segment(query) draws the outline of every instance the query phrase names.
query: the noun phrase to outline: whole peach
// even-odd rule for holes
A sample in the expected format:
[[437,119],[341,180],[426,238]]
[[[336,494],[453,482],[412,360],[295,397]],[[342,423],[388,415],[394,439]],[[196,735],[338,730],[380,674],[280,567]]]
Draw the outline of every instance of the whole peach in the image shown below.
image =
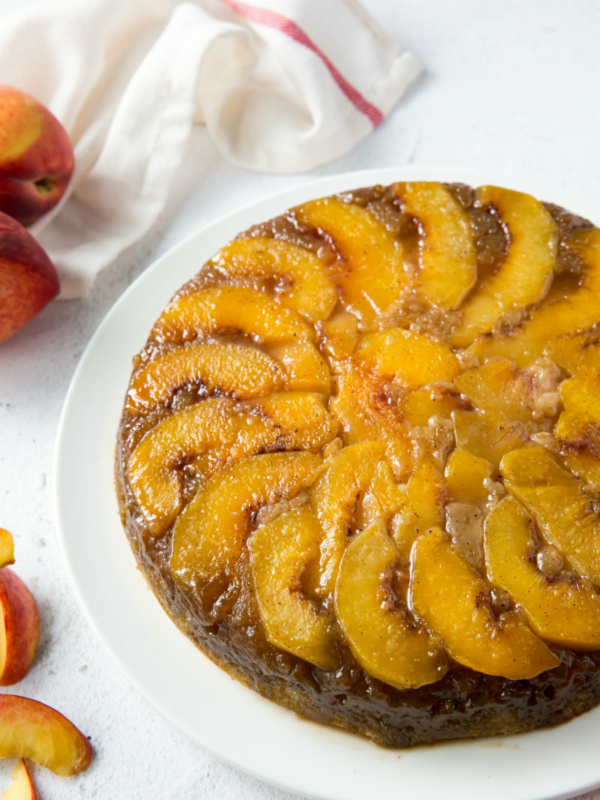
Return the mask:
[[10,338],[45,306],[59,292],[59,279],[53,264],[43,249],[20,223],[0,212],[0,343]]
[[45,106],[29,95],[15,88],[0,85],[0,210],[25,225],[30,225],[55,206],[64,194],[72,174],[74,166],[74,155],[69,137],[61,124]]

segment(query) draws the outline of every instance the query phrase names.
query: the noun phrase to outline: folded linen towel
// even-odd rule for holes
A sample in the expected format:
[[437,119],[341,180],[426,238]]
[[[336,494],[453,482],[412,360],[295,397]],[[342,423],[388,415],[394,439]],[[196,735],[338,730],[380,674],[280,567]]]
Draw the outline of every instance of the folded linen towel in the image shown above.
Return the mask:
[[[31,228],[58,268],[63,299],[83,296],[101,269],[151,228],[167,201],[172,180],[184,156],[193,123],[204,124],[215,144],[229,160],[246,169],[284,173],[306,171],[344,154],[384,119],[420,71],[411,53],[401,52],[355,0],[187,0],[57,0],[28,8],[4,22],[0,35],[0,72],[3,82],[31,93],[51,109],[72,136],[77,166],[66,197],[55,210]],[[201,178],[211,154],[197,155],[206,163],[190,164]]]

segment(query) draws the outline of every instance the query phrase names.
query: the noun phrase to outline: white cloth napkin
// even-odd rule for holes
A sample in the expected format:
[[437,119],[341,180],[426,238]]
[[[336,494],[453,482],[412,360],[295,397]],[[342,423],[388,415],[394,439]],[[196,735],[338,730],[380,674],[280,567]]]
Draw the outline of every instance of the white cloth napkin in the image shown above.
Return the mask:
[[[306,171],[344,154],[384,119],[420,70],[411,53],[401,52],[355,0],[187,0],[55,0],[31,7],[9,19],[0,32],[0,74],[2,81],[32,94],[49,107],[65,126],[74,144],[77,168],[64,201],[31,229],[60,271],[62,298],[77,298],[86,292],[101,269],[151,228],[167,201],[173,178],[185,155],[192,124],[203,123],[223,155],[245,169],[284,173]],[[188,166],[201,178],[211,157],[208,151]]]

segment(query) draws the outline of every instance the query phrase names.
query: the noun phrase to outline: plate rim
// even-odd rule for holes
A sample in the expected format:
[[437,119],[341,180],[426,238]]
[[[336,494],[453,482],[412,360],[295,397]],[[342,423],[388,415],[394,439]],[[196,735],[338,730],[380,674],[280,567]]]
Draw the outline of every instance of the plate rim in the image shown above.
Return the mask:
[[[209,731],[190,729],[189,721],[181,712],[164,706],[174,700],[172,695],[157,697],[154,683],[137,671],[139,664],[123,654],[122,632],[116,635],[117,620],[108,621],[98,606],[103,600],[95,586],[88,583],[81,574],[82,552],[74,525],[75,513],[70,470],[73,454],[85,444],[99,444],[92,430],[88,436],[82,428],[82,401],[89,404],[91,393],[102,386],[94,372],[100,352],[100,364],[107,360],[106,348],[116,335],[115,324],[123,324],[123,312],[140,297],[158,291],[157,285],[177,283],[165,291],[157,312],[146,311],[151,323],[141,331],[142,324],[133,321],[124,338],[133,345],[136,332],[144,335],[131,357],[142,347],[154,319],[184,281],[164,277],[172,263],[186,259],[194,248],[221,238],[220,246],[254,222],[243,224],[240,220],[263,221],[306,199],[378,183],[391,183],[397,180],[458,180],[474,185],[492,183],[528,191],[538,197],[545,197],[600,221],[600,207],[591,198],[572,197],[573,187],[561,187],[537,175],[525,176],[503,169],[466,169],[460,166],[446,167],[407,165],[340,173],[315,179],[268,195],[224,215],[193,232],[147,267],[113,304],[91,338],[73,375],[60,416],[54,458],[54,494],[59,544],[76,597],[97,636],[130,683],[169,720],[207,750],[249,774],[283,789],[323,800],[359,800],[364,783],[350,773],[340,774],[335,786],[328,775],[315,777],[310,769],[286,774],[273,758],[264,757],[254,748],[249,756],[210,740]],[[374,777],[391,775],[412,782],[413,788],[444,791],[446,800],[470,800],[485,790],[490,800],[501,799],[509,787],[503,779],[508,764],[521,764],[524,737],[537,737],[540,741],[559,738],[562,731],[591,727],[585,723],[593,714],[600,720],[600,707],[562,726],[498,740],[475,740],[437,744],[433,747],[399,751],[383,750],[349,734],[307,722],[254,694],[237,682],[231,693],[253,713],[282,724],[286,737],[300,736],[306,752],[311,752],[304,739],[313,739],[335,754],[334,769],[340,770],[339,748],[356,758]],[[600,764],[594,774],[588,772],[579,782],[562,781],[555,776],[539,791],[529,787],[520,795],[510,786],[514,800],[561,800],[600,787]],[[432,780],[431,764],[450,766],[449,752],[455,758],[465,754],[487,754],[491,773],[485,781],[446,776],[442,782]],[[164,621],[185,640],[177,645],[184,658],[207,660],[175,627],[152,594],[149,607],[134,606],[146,632],[157,629],[170,639]],[[120,578],[133,583],[128,589],[122,588],[125,597],[141,603],[140,575],[131,552],[124,561],[122,543],[129,549],[117,515],[114,521],[121,534],[121,546],[114,542],[114,565]],[[208,661],[210,680],[223,690],[223,673]],[[429,777],[404,766],[412,761],[420,765],[426,752],[425,765],[429,767]],[[107,466],[105,451],[98,462],[92,458],[93,474]],[[121,408],[127,383],[110,389],[119,393]],[[499,753],[519,753],[519,758],[491,758]],[[80,436],[75,446],[73,439],[74,431]],[[388,767],[396,760],[401,767]]]

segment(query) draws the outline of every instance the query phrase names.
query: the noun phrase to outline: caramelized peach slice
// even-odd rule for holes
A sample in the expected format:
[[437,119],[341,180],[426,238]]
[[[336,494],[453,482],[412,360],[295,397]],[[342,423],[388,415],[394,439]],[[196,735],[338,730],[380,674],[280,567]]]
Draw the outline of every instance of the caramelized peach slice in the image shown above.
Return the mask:
[[340,263],[331,267],[341,291],[341,300],[346,309],[356,314],[365,326],[370,327],[377,316],[387,310],[399,296],[407,282],[404,270],[404,255],[402,245],[381,222],[366,208],[334,198],[326,198],[313,201],[294,209],[295,216],[302,224],[314,228],[331,240],[340,257]]
[[561,453],[570,470],[600,491],[600,429],[598,424],[582,422],[581,416],[565,411],[561,413],[555,429],[554,434],[560,448]]
[[402,203],[403,211],[417,219],[421,236],[420,247],[420,271],[417,278],[418,292],[425,301],[437,307],[451,309],[458,307],[475,282],[477,277],[476,252],[469,216],[461,205],[441,183],[433,182],[398,183],[396,192]]
[[36,653],[39,637],[39,617],[36,603],[31,593],[23,581],[10,568],[6,567],[0,570],[0,686],[7,686],[18,682],[26,675],[30,668]]
[[325,597],[333,593],[341,558],[348,542],[348,532],[351,526],[353,512],[361,495],[365,493],[371,481],[378,461],[384,456],[385,445],[374,442],[364,442],[343,448],[332,456],[326,469],[311,489],[310,498],[312,508],[322,529],[318,584],[313,591]]
[[290,392],[272,396],[263,400],[250,400],[241,404],[227,398],[209,399],[180,411],[160,423],[143,437],[132,454],[129,465],[129,476],[132,489],[152,533],[160,536],[171,525],[181,508],[182,496],[182,467],[194,458],[207,454],[217,465],[227,460],[250,455],[264,449],[302,449],[317,450],[335,437],[340,425],[327,411],[317,394]]
[[550,343],[544,353],[568,374],[573,375],[582,368],[593,369],[600,372],[600,331],[593,330],[562,338]]
[[472,343],[478,334],[490,331],[498,320],[508,312],[522,309],[542,299],[546,293],[553,274],[556,258],[558,239],[558,230],[550,214],[539,201],[527,194],[491,186],[482,186],[477,191],[477,203],[482,206],[493,206],[510,235],[510,242],[507,256],[497,273],[483,283],[467,301],[464,306],[461,320],[449,338],[454,346],[464,347]]
[[139,414],[144,413],[159,405],[168,403],[178,389],[191,385],[203,385],[210,391],[232,394],[241,399],[266,395],[281,388],[284,382],[284,372],[275,361],[259,349],[236,344],[194,343],[188,346],[174,349],[152,361],[135,375],[128,391],[126,407],[128,411]]
[[271,281],[278,280],[280,285],[276,285],[275,290],[285,304],[299,312],[313,322],[328,318],[338,300],[337,294],[325,263],[318,255],[303,247],[284,240],[259,237],[252,237],[234,240],[217,253],[210,262],[234,278],[244,276]]
[[358,341],[358,321],[355,315],[347,311],[343,311],[334,315],[329,319],[321,323],[322,346],[326,355],[333,361],[341,361],[351,356]]
[[386,523],[394,515],[399,513],[406,506],[407,500],[406,488],[397,484],[390,466],[387,461],[381,460],[377,465],[371,482],[368,489],[363,498],[363,502],[359,506],[359,511],[362,515],[361,520],[357,526],[362,528],[377,518]]
[[484,336],[472,347],[479,356],[503,355],[516,361],[518,365],[525,365],[536,359],[553,339],[574,334],[595,326],[600,318],[600,230],[577,230],[563,242],[580,258],[582,265],[582,274],[576,289],[566,296],[561,293],[554,297],[551,292],[546,302],[532,311],[528,320],[508,335],[489,338]]
[[275,345],[268,347],[268,353],[281,365],[286,375],[286,389],[291,390],[317,392],[329,395],[331,391],[331,374],[328,365],[314,345],[309,342],[294,342],[286,344]]
[[440,529],[432,529],[415,542],[412,558],[411,601],[416,613],[434,633],[439,636],[449,653],[458,663],[485,674],[496,675],[513,680],[529,679],[559,664],[559,660],[525,623],[516,611],[507,611],[496,616],[492,613],[488,585],[453,548],[452,543]]
[[490,412],[457,410],[452,414],[455,430],[456,446],[490,462],[497,468],[503,456],[511,450],[521,447],[529,438],[526,429],[521,423],[508,419],[504,415]]
[[560,386],[560,393],[566,411],[580,420],[582,424],[589,423],[600,425],[600,373],[593,369],[583,367],[572,377],[562,382]]
[[245,541],[250,532],[250,514],[255,513],[264,506],[294,497],[313,482],[322,462],[318,456],[307,452],[292,452],[257,455],[228,464],[205,485],[178,518],[174,528],[171,563],[172,575],[181,584],[193,586],[203,593],[220,592],[224,583],[236,579],[236,562],[242,553]]
[[307,564],[318,560],[321,529],[309,506],[303,505],[259,527],[249,540],[250,560],[260,612],[269,642],[309,662],[325,669],[334,669],[339,663],[330,623],[314,601],[309,599],[302,591],[302,580]]
[[400,689],[416,688],[440,680],[448,669],[447,659],[437,641],[414,619],[402,599],[392,589],[398,561],[398,554],[395,546],[380,522],[374,522],[351,541],[342,559],[335,594],[335,606],[338,619],[356,658],[365,671],[382,681]]
[[182,343],[223,331],[237,331],[261,343],[284,342],[299,340],[314,341],[314,333],[310,324],[295,311],[262,292],[252,288],[231,286],[221,286],[203,289],[175,300],[168,305],[153,327],[151,337],[163,342]]
[[458,391],[446,386],[434,386],[414,390],[400,399],[399,406],[402,418],[411,426],[423,427],[428,425],[432,417],[449,417],[453,411],[463,408],[465,404]]
[[37,800],[37,794],[30,775],[24,760],[20,757],[11,774],[11,782],[7,789],[2,793],[2,800]]
[[14,563],[14,541],[10,532],[0,527],[0,568]]
[[459,362],[454,354],[447,346],[424,335],[407,330],[393,329],[365,335],[356,349],[355,359],[377,373],[380,378],[387,381],[394,381],[409,390],[415,390],[432,383],[443,381],[452,381],[458,374],[460,370]]
[[525,506],[534,517],[548,542],[555,546],[559,551],[581,575],[600,586],[600,518],[592,499],[582,492],[583,483],[575,477],[546,450],[538,446],[510,452],[502,459],[501,472],[507,487]]
[[513,496],[508,496],[490,512],[485,522],[484,544],[488,574],[492,582],[509,592],[514,601],[525,611],[530,625],[537,634],[548,642],[575,649],[591,650],[600,648],[600,596],[590,581],[583,578],[548,577],[538,569],[532,557],[535,547],[532,531],[533,522],[521,504]]
[[397,547],[406,564],[414,542],[420,533],[437,526],[443,524],[443,506],[446,495],[446,490],[442,475],[437,468],[429,458],[422,458],[416,465],[406,485],[406,496],[407,502],[402,511],[394,521],[393,536]]
[[90,763],[93,753],[88,739],[67,719],[55,709],[34,700],[14,695],[0,694],[0,758],[20,757],[27,758],[61,776],[70,776],[85,770]]
[[398,480],[408,476],[412,460],[411,447],[407,427],[397,406],[390,401],[383,381],[369,374],[357,367],[350,367],[338,377],[338,391],[330,405],[331,413],[342,423],[346,443],[352,444],[367,440],[380,441],[385,444],[387,457]]
[[452,500],[473,504],[485,502],[489,495],[488,483],[492,480],[493,466],[490,462],[458,447],[453,452],[448,460],[445,470],[445,475],[448,493]]

